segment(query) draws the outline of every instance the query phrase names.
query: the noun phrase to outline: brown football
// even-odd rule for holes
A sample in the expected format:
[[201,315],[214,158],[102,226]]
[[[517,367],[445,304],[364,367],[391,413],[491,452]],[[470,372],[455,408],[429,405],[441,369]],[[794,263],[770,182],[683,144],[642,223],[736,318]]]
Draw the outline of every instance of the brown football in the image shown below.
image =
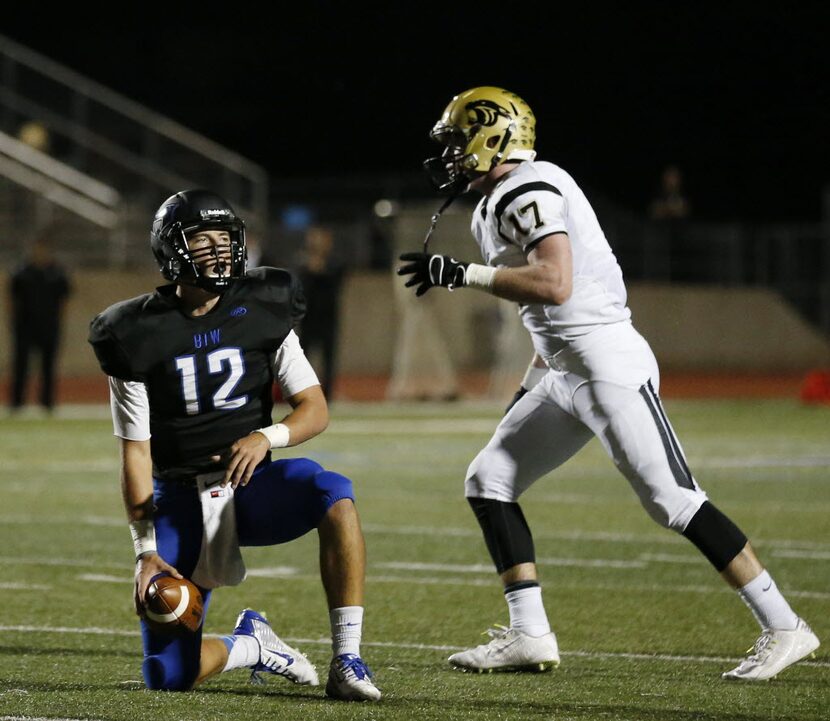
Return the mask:
[[152,579],[146,594],[144,614],[145,620],[153,631],[168,635],[186,632],[195,632],[201,624],[203,615],[203,599],[200,591],[189,579],[177,579],[167,574],[160,574]]

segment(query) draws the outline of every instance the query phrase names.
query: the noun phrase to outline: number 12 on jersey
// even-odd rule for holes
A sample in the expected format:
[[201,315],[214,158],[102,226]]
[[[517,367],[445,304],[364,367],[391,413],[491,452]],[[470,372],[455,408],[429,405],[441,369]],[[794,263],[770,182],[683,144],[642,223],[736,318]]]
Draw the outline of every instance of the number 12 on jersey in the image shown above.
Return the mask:
[[[233,410],[244,406],[248,399],[246,395],[233,398],[229,397],[245,373],[244,362],[240,348],[232,347],[215,349],[206,356],[208,371],[212,375],[228,371],[228,376],[212,397],[213,407],[217,410]],[[201,410],[201,405],[195,355],[187,355],[175,358],[175,366],[180,375],[182,392],[187,415],[197,415]]]

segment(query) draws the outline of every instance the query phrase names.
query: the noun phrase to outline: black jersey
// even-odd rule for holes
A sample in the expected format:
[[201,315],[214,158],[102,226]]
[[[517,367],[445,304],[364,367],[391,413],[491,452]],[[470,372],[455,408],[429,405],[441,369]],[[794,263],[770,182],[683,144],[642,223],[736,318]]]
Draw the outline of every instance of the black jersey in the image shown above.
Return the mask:
[[273,268],[256,268],[230,287],[206,316],[192,317],[180,310],[175,285],[162,286],[152,293],[114,304],[91,320],[89,340],[105,374],[127,381],[140,381],[145,385],[149,401],[152,456],[155,476],[163,479],[185,477],[221,467],[209,459],[255,429],[271,424],[273,371],[270,358],[305,313],[305,301],[300,282],[289,271]]

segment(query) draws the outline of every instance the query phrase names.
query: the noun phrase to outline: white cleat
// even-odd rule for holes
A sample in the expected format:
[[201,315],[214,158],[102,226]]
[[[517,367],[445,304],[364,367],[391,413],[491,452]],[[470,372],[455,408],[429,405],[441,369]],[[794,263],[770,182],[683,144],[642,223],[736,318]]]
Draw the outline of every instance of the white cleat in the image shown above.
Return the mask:
[[247,608],[239,614],[233,635],[247,635],[256,639],[260,648],[260,660],[252,668],[252,682],[263,682],[257,674],[261,671],[283,676],[298,684],[317,686],[319,682],[316,669],[307,657],[281,640],[273,631],[265,615]]
[[539,637],[533,637],[515,629],[498,626],[485,632],[492,638],[489,643],[451,655],[448,660],[451,665],[465,671],[483,672],[502,671],[547,671],[559,665],[560,659],[555,634],[551,632]]
[[382,692],[373,684],[371,671],[362,659],[354,654],[347,653],[334,657],[331,662],[328,681],[326,687],[326,694],[331,698],[348,701],[380,701]]
[[813,653],[821,643],[804,620],[799,619],[795,630],[765,630],[757,640],[753,648],[749,649],[747,657],[735,668],[722,674],[722,678],[732,680],[762,681],[771,679],[785,669]]

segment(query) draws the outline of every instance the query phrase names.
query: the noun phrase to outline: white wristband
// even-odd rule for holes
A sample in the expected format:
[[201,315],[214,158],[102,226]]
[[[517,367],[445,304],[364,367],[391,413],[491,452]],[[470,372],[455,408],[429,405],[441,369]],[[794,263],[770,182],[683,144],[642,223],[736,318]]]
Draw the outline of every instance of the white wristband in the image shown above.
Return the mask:
[[531,363],[528,367],[521,383],[521,386],[528,390],[532,390],[535,385],[545,376],[549,369],[546,367],[540,368]]
[[270,426],[258,429],[253,432],[258,432],[264,435],[269,441],[271,449],[282,448],[289,446],[290,436],[289,428],[281,422]]
[[129,526],[134,545],[136,559],[146,553],[157,553],[156,537],[154,523],[152,520],[138,520],[136,521],[130,521]]
[[496,274],[497,268],[479,264],[471,263],[466,267],[465,282],[466,287],[474,288],[488,292],[492,292]]

